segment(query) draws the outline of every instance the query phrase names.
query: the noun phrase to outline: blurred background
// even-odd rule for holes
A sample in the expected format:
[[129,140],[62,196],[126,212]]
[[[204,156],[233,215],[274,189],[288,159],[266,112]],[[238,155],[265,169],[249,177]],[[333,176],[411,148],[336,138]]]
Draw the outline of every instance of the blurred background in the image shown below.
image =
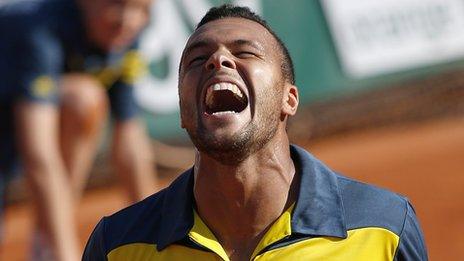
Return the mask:
[[[291,141],[306,148],[334,169],[347,176],[391,190],[408,197],[413,204],[423,229],[431,260],[458,260],[464,245],[464,133],[464,0],[391,0],[365,1],[353,0],[231,1],[209,0],[158,0],[152,11],[152,21],[142,37],[141,51],[149,63],[149,72],[136,85],[136,96],[149,130],[157,160],[156,168],[162,177],[160,189],[191,165],[193,160],[193,149],[186,134],[179,126],[177,87],[177,68],[181,53],[187,39],[198,21],[210,7],[227,2],[247,5],[262,15],[287,45],[294,60],[301,104],[297,116],[291,120],[289,130]],[[108,167],[107,142],[103,142],[78,213],[80,239],[83,244],[100,218],[127,205],[124,195],[114,181]],[[23,179],[19,176],[9,188],[5,222],[4,239],[0,260],[24,260],[28,249],[29,232],[32,227],[31,211]]]

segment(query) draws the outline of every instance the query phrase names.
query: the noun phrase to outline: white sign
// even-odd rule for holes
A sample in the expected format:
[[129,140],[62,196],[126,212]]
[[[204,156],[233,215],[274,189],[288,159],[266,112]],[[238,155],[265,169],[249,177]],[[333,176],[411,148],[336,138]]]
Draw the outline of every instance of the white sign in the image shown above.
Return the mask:
[[349,75],[356,78],[362,78],[409,69],[416,67],[435,64],[455,60],[464,57],[464,0],[377,0],[373,1],[365,0],[321,0],[322,5],[327,18],[344,71]]

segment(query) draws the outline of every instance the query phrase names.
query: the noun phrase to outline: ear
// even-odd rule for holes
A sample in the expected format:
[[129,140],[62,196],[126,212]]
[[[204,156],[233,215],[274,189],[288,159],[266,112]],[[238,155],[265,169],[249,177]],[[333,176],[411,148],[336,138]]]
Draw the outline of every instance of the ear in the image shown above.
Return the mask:
[[299,103],[298,88],[294,85],[290,83],[285,83],[284,87],[283,98],[282,112],[282,116],[291,116],[295,115]]

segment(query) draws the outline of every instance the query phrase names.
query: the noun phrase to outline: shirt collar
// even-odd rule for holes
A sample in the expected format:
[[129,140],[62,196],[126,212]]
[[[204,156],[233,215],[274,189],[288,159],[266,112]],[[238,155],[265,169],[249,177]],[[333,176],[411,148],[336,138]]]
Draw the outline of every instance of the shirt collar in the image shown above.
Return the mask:
[[194,200],[193,193],[193,186],[194,182],[193,168],[186,171],[167,188],[166,187],[161,213],[161,221],[157,246],[157,250],[160,251],[169,245],[185,238],[193,225],[194,220],[193,213]]
[[[338,187],[337,176],[327,167],[313,156],[303,149],[295,145],[291,145],[291,156],[297,167],[301,178],[298,198],[293,213],[291,220],[291,229],[293,233],[308,235],[327,236],[345,238],[347,237],[342,200]],[[186,171],[167,188],[166,187],[162,208],[162,215],[157,246],[158,252],[173,243],[185,239],[194,223],[193,205],[194,207],[193,187],[194,181],[193,168]]]
[[326,166],[305,150],[292,144],[291,149],[291,155],[298,169],[301,178],[299,194],[293,214],[291,223],[292,229],[292,233],[296,233],[308,235],[329,236],[343,238],[347,237],[342,198],[340,193],[336,174]]

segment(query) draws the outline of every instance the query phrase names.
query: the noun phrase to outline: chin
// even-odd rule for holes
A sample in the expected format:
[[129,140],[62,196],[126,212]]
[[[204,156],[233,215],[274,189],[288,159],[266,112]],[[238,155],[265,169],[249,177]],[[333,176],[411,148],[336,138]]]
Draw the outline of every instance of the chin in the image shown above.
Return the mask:
[[223,149],[219,150],[207,149],[207,150],[203,152],[218,162],[224,165],[236,165],[242,162],[249,157],[251,153],[250,153],[249,149],[229,150],[225,150]]
[[236,164],[241,162],[249,156],[251,151],[253,147],[251,143],[251,137],[245,133],[242,133],[242,135],[214,135],[214,136],[209,133],[205,133],[201,135],[201,137],[196,136],[189,133],[190,138],[196,147],[200,152],[205,154],[221,163],[225,165],[231,165]]

